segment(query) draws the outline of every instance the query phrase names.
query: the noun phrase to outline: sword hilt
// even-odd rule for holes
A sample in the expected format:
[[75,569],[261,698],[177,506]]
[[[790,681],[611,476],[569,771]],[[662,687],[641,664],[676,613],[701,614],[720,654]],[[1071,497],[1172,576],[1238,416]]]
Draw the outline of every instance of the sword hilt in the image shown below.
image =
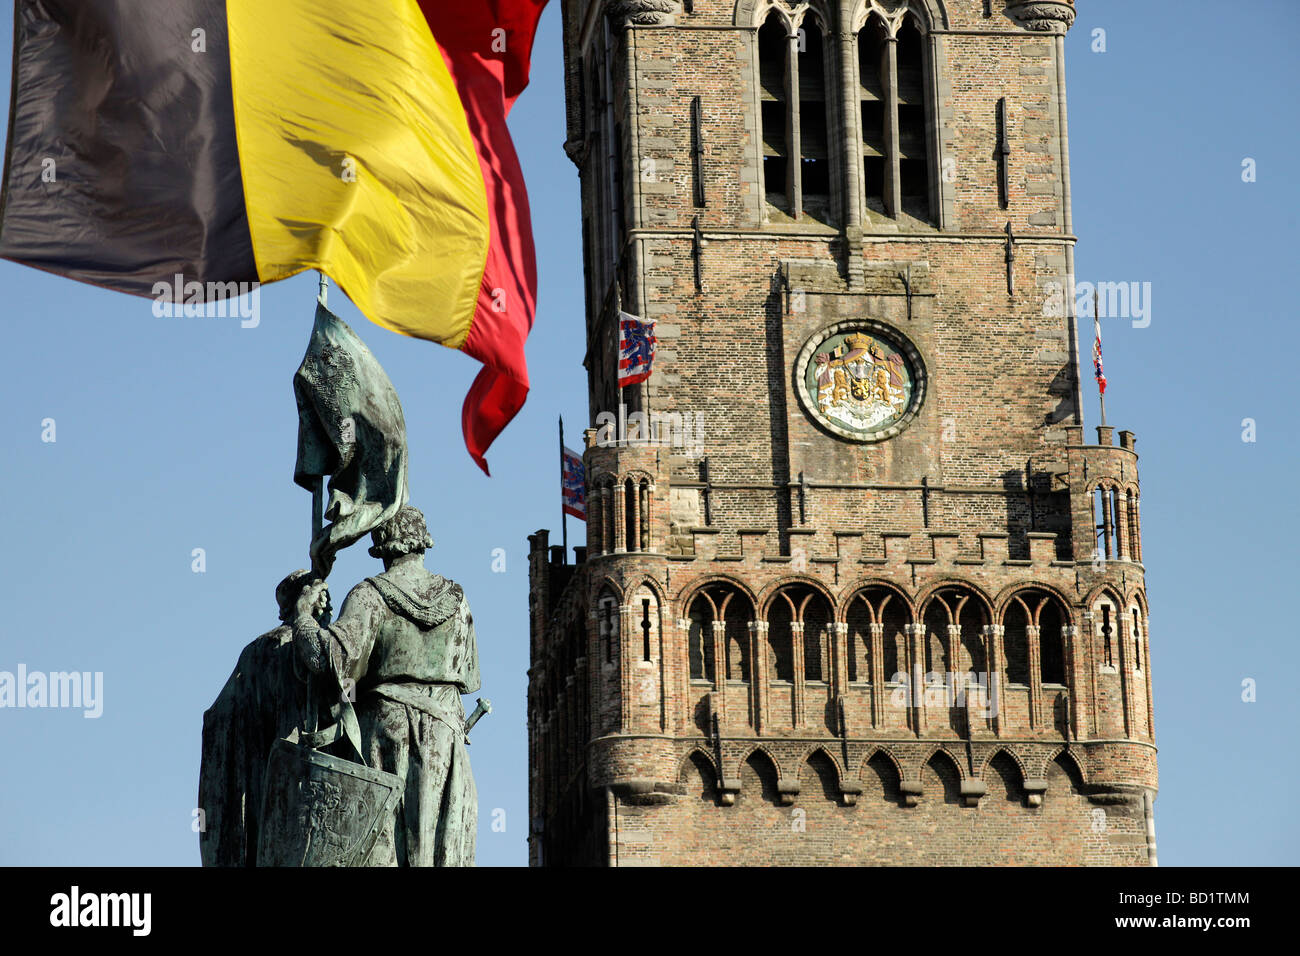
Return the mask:
[[469,717],[465,720],[464,731],[467,745],[470,743],[469,738],[469,734],[472,729],[481,718],[492,711],[492,705],[490,699],[478,698],[476,708]]

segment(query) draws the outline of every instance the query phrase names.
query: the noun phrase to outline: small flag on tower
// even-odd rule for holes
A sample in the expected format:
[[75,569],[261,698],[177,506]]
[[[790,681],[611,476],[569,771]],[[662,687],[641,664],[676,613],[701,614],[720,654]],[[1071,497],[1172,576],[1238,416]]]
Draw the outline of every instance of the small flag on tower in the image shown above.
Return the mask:
[[645,319],[620,311],[619,364],[618,384],[620,388],[646,381],[651,374],[656,345],[655,319]]
[[1107,381],[1104,371],[1103,364],[1101,338],[1101,332],[1098,315],[1094,315],[1095,337],[1093,349],[1094,372],[1100,394],[1104,395],[1106,389]]
[[573,516],[586,521],[585,484],[585,471],[581,454],[562,445],[562,509],[564,514]]

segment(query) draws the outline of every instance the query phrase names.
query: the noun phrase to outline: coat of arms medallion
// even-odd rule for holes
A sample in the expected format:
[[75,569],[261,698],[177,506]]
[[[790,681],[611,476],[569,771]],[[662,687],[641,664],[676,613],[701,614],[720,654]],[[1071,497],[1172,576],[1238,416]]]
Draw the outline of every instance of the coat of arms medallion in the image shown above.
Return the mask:
[[869,319],[857,319],[836,323],[811,337],[799,353],[795,371],[795,390],[806,412],[825,429],[840,437],[857,442],[876,442],[895,436],[916,416],[925,392],[925,367],[915,347],[900,333],[885,324]]

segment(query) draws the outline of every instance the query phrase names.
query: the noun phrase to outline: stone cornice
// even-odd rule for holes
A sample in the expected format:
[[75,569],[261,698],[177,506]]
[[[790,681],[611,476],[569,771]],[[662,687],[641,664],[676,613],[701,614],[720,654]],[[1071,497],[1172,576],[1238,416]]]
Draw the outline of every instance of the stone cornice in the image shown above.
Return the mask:
[[613,0],[608,4],[607,12],[617,25],[624,27],[635,25],[655,26],[673,23],[678,7],[676,0]]
[[1076,14],[1073,0],[1007,0],[1005,12],[1008,16],[1028,31],[1039,33],[1065,34],[1074,22]]

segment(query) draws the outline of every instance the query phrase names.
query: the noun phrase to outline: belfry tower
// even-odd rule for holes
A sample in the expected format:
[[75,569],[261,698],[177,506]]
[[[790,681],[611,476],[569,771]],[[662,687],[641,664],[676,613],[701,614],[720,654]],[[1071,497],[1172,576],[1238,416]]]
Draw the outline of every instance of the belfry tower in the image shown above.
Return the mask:
[[[530,537],[530,859],[533,864],[1155,864],[1152,803],[1157,783],[1135,436],[1103,426],[1084,441],[1063,60],[1072,0],[563,0],[568,135],[565,148],[581,175],[591,427],[585,434],[588,534],[573,561],[541,531]],[[657,321],[657,353],[649,381],[619,389],[619,311]]]

